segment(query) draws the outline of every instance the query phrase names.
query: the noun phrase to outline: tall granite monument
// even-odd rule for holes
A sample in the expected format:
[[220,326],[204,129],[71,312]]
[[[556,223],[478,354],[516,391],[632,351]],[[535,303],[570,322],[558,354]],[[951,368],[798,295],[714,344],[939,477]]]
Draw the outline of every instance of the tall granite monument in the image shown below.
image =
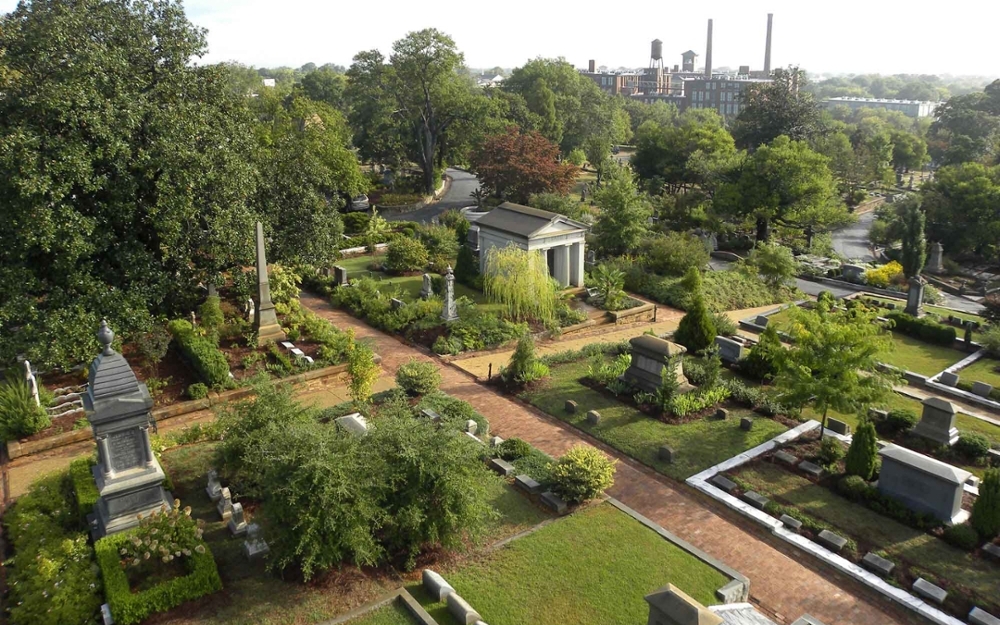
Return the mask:
[[915,317],[920,317],[923,313],[923,297],[926,284],[926,280],[921,276],[913,276],[908,280],[909,289],[907,293],[907,303],[904,312]]
[[274,304],[271,300],[265,253],[265,241],[261,222],[256,223],[256,253],[258,284],[255,316],[253,321],[255,329],[258,335],[258,345],[262,346],[284,340],[285,335],[277,321]]
[[98,538],[137,526],[139,513],[145,516],[164,505],[171,508],[173,497],[161,486],[165,476],[151,449],[149,431],[153,402],[146,385],[138,381],[125,358],[111,348],[114,334],[103,321],[97,336],[104,349],[90,365],[88,389],[82,400],[97,443],[99,462],[91,469],[100,496],[92,515],[88,515],[92,536]]
[[444,302],[441,319],[447,322],[450,322],[458,320],[457,304],[455,298],[454,288],[455,278],[452,268],[448,266],[444,278],[445,282],[444,293]]

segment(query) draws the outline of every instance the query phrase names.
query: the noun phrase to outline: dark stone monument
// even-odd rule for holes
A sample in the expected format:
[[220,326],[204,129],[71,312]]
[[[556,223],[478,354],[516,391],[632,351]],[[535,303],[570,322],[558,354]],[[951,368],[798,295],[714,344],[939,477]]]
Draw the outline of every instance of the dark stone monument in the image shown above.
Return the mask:
[[930,247],[930,254],[926,266],[924,270],[933,274],[940,274],[944,272],[943,263],[943,245],[939,242],[933,242]]
[[914,583],[912,587],[913,591],[920,596],[930,601],[939,605],[943,605],[947,597],[947,591],[929,582],[923,578],[918,578]]
[[894,563],[872,552],[868,552],[863,558],[862,563],[864,567],[884,577],[888,577],[892,572],[894,568]]
[[821,544],[835,553],[839,552],[847,543],[847,539],[827,530],[822,530],[818,535],[818,539]]
[[[631,364],[622,377],[627,382],[647,392],[655,392],[662,385],[662,372],[668,361],[672,358],[679,357],[686,352],[686,348],[671,342],[649,335],[644,334],[629,340],[632,350]],[[683,368],[678,360],[676,368],[676,378],[680,386],[679,392],[687,392],[693,389],[683,373]]]
[[673,463],[675,458],[676,454],[675,450],[670,446],[666,445],[662,445],[658,451],[658,456],[661,461],[668,463]]
[[951,387],[956,387],[960,379],[959,375],[955,373],[951,372],[946,372],[941,374],[939,380],[941,384]]
[[833,432],[845,436],[850,435],[851,429],[849,424],[840,420],[832,418],[827,418],[827,428]]
[[971,474],[967,471],[899,446],[890,444],[879,451],[882,461],[878,484],[879,493],[897,500],[911,510],[931,515],[948,524],[962,523],[969,514],[961,508],[964,490],[963,485]]
[[572,400],[566,400],[564,405],[564,409],[566,413],[572,414],[576,412],[578,405],[576,401]]
[[907,303],[904,312],[915,317],[921,316],[923,312],[922,303],[923,305],[923,296],[926,282],[921,276],[915,276],[910,278],[908,282],[909,288],[907,295]]
[[748,502],[752,506],[763,511],[769,502],[769,499],[760,494],[755,491],[746,491],[743,496],[744,500]]
[[722,625],[725,621],[718,615],[710,611],[704,606],[672,584],[667,585],[644,597],[649,605],[649,611],[647,625]]
[[601,416],[599,412],[595,410],[589,410],[586,415],[586,420],[589,425],[598,425],[601,420]]
[[254,328],[258,336],[258,345],[262,346],[286,339],[285,335],[277,321],[274,304],[271,300],[265,252],[265,241],[261,222],[256,223],[256,249],[257,277],[258,281],[257,290],[256,311],[254,319]]
[[334,273],[335,282],[336,286],[346,286],[349,284],[348,279],[348,273],[346,268],[338,265],[333,267]]
[[717,336],[714,340],[715,345],[719,347],[719,357],[723,362],[732,363],[738,362],[743,356],[743,344],[733,339],[721,336]]
[[936,397],[929,397],[922,402],[923,408],[921,419],[911,432],[916,435],[927,439],[937,444],[950,446],[955,444],[959,437],[959,432],[955,426],[956,410],[952,403]]
[[971,392],[976,395],[980,396],[988,399],[993,390],[993,386],[983,382],[977,381],[973,383]]
[[137,515],[147,516],[163,506],[172,507],[172,495],[161,486],[165,476],[151,449],[148,429],[152,420],[150,410],[154,404],[145,384],[139,382],[124,357],[111,348],[114,334],[103,320],[97,337],[104,348],[90,366],[88,390],[82,401],[97,443],[99,462],[91,469],[100,496],[92,515],[88,515],[92,535],[97,538],[123,531],[138,525]]
[[795,532],[799,532],[802,526],[802,522],[797,519],[786,514],[782,514],[779,519],[784,526],[790,530]]
[[751,431],[753,424],[753,419],[748,417],[742,417],[740,423],[740,429],[746,431]]

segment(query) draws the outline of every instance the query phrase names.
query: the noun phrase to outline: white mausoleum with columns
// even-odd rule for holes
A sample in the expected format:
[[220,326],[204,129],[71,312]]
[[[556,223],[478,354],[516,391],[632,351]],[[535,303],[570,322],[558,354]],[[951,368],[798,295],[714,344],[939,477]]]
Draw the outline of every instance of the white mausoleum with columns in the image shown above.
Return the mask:
[[585,238],[588,227],[584,224],[562,215],[512,203],[505,202],[484,215],[474,223],[479,227],[480,272],[485,272],[488,253],[491,247],[503,248],[511,244],[523,249],[544,254],[552,277],[563,286],[584,286]]

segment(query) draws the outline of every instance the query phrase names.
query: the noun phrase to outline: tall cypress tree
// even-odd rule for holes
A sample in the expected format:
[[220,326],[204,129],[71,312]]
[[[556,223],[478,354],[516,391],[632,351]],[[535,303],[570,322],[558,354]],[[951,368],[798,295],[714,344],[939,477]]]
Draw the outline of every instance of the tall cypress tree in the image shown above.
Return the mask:
[[697,268],[691,267],[684,279],[684,285],[691,289],[691,304],[688,311],[682,319],[675,333],[676,342],[686,347],[692,352],[697,352],[708,348],[714,341],[717,331],[712,317],[709,313],[704,300],[701,276]]
[[845,460],[847,474],[860,476],[867,481],[871,479],[874,473],[877,457],[878,448],[876,443],[877,437],[874,426],[869,419],[863,419],[859,425],[854,435]]
[[918,199],[913,198],[908,200],[901,210],[902,236],[902,250],[901,259],[905,276],[909,278],[919,275],[925,264],[926,260],[925,216]]

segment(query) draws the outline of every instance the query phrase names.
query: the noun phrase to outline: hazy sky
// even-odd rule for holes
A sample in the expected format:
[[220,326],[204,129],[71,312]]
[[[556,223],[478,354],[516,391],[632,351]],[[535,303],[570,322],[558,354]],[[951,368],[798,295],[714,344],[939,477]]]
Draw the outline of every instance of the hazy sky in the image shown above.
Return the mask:
[[[409,31],[432,26],[452,35],[470,67],[516,67],[532,57],[564,57],[578,67],[585,67],[588,59],[597,59],[597,65],[639,67],[648,63],[650,42],[657,37],[663,41],[665,65],[680,64],[680,52],[694,48],[703,63],[707,18],[714,18],[714,66],[762,68],[767,12],[774,13],[772,67],[796,64],[812,72],[1000,74],[1000,54],[996,46],[996,26],[1000,21],[1000,3],[995,0],[958,0],[948,3],[842,0],[835,2],[730,0],[684,3],[644,0],[597,2],[557,0],[506,0],[502,2],[431,2],[391,0],[189,0],[184,4],[192,22],[208,29],[209,53],[204,62],[233,60],[256,66],[299,66],[307,62],[348,64],[359,50],[377,48],[388,54],[394,41]],[[0,9],[10,11],[16,0],[0,0]]]

